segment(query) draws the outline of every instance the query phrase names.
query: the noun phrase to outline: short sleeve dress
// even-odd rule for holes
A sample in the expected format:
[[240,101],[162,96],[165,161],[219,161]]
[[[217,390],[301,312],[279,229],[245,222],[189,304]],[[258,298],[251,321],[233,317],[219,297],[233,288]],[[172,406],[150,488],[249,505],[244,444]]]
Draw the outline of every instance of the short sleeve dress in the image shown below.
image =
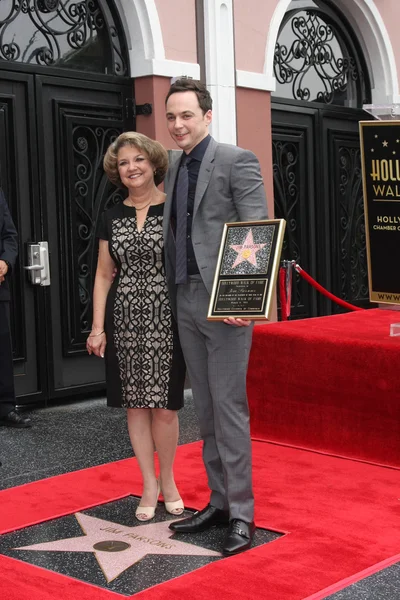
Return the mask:
[[103,215],[98,234],[99,239],[108,240],[110,254],[116,264],[117,272],[107,298],[105,320],[107,343],[105,355],[107,388],[107,404],[114,407],[133,408],[163,408],[178,411],[183,405],[183,394],[186,368],[179,340],[176,322],[172,313],[168,295],[164,264],[163,241],[163,203],[150,206],[142,229],[137,231],[136,208],[120,203],[106,211]]

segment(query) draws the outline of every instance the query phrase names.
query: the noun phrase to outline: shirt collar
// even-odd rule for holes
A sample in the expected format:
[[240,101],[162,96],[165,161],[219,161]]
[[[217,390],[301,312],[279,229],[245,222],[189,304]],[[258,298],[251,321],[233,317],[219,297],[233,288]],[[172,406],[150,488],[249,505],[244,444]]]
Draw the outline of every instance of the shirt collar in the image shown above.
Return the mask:
[[203,158],[211,139],[211,135],[207,135],[202,141],[197,144],[187,156],[187,158],[201,162]]

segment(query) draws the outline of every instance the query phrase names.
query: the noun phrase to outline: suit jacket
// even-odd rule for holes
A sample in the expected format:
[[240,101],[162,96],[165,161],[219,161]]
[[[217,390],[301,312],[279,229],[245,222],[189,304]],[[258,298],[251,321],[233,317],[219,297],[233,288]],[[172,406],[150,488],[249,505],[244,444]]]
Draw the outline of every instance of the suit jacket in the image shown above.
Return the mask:
[[[211,138],[202,161],[197,182],[194,205],[192,227],[192,239],[195,256],[204,285],[211,294],[224,225],[228,222],[268,219],[266,197],[258,160],[252,152],[235,146],[219,143]],[[164,210],[164,237],[166,274],[172,307],[176,315],[175,250],[175,241],[170,222],[173,193],[180,162],[181,152],[176,161],[170,166],[165,181],[165,191],[167,195]]]
[[10,213],[4,194],[0,188],[0,260],[5,260],[10,263],[11,267],[6,275],[5,280],[0,286],[0,301],[10,301],[10,296],[9,285],[8,280],[17,258],[18,252],[18,241],[17,232]]

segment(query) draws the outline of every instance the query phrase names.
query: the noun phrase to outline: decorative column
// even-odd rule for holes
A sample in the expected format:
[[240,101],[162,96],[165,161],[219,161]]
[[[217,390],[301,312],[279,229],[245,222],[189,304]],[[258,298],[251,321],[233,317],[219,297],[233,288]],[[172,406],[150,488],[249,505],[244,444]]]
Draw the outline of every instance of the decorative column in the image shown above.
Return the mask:
[[236,144],[237,139],[236,124],[235,66],[234,45],[233,0],[204,0],[204,22],[205,50],[206,84],[213,98],[213,119],[210,130],[213,136],[217,141],[225,143]]

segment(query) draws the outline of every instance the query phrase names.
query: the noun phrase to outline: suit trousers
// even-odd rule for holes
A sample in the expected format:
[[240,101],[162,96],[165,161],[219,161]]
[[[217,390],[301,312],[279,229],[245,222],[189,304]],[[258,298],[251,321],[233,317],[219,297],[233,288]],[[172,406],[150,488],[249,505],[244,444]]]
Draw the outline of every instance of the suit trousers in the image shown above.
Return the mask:
[[250,522],[254,516],[254,501],[252,487],[251,447],[249,421],[249,414],[246,391],[246,377],[253,327],[236,327],[220,322],[206,321],[210,296],[199,275],[189,277],[189,283],[177,285],[177,311],[179,332],[192,389],[195,408],[199,421],[201,436],[203,440],[203,458],[211,491],[210,504],[218,508],[229,510],[231,519],[235,518]]
[[13,363],[9,313],[9,302],[0,302],[0,418],[6,416],[10,411],[14,409],[16,404],[15,395],[13,371]]

